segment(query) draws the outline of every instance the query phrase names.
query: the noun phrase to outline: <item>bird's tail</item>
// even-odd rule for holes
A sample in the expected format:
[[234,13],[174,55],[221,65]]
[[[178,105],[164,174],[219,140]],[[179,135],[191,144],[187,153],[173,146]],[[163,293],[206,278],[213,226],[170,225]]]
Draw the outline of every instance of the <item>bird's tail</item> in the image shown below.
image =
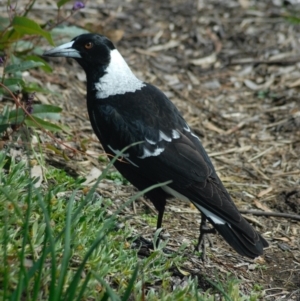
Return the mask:
[[[252,229],[251,232],[255,235],[250,235],[253,237],[250,237],[243,231],[238,227],[227,223],[223,224],[216,224],[212,222],[214,227],[223,237],[227,242],[235,251],[241,255],[246,257],[253,258],[257,257],[263,254],[263,248],[268,247],[268,242],[257,232],[253,229],[249,223],[249,225]],[[245,220],[246,224],[248,222]]]
[[263,248],[268,247],[268,242],[246,221],[232,203],[228,203],[229,207],[228,208],[234,209],[236,218],[229,221],[224,215],[221,217],[217,215],[208,209],[201,206],[197,203],[193,202],[197,209],[202,212],[205,216],[219,233],[235,251],[241,255],[246,257],[253,258],[257,257],[263,254]]

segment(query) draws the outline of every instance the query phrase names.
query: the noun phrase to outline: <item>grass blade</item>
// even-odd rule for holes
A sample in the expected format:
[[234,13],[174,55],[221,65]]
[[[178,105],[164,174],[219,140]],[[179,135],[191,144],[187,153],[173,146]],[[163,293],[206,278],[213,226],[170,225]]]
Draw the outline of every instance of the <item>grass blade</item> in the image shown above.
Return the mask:
[[41,280],[43,269],[44,264],[47,256],[46,251],[47,243],[49,234],[50,233],[46,230],[43,243],[42,254],[40,262],[39,260],[39,265],[37,269],[37,274],[35,278],[33,290],[33,294],[32,299],[33,301],[38,300],[38,293],[40,292]]
[[68,270],[69,261],[71,253],[70,243],[71,243],[71,225],[72,210],[75,197],[76,191],[74,191],[68,202],[67,211],[66,222],[64,240],[64,249],[60,271],[58,282],[56,289],[55,300],[60,300],[62,294],[63,288]]
[[[81,275],[85,267],[85,265],[87,261],[93,252],[98,246],[105,237],[107,234],[107,230],[112,229],[115,223],[114,222],[112,218],[111,218],[105,222],[103,226],[98,235],[97,239],[95,239],[92,245],[89,249],[85,255],[83,260],[77,270],[66,292],[65,296],[65,300],[72,301],[74,300],[76,291],[75,289],[77,288],[80,280]],[[101,233],[104,232],[103,234]]]
[[[106,293],[111,299],[111,301],[121,301],[119,297],[116,294],[106,282],[96,274],[93,271],[93,275],[100,284],[104,287],[105,287],[106,291]],[[104,299],[105,300],[107,300],[107,298]],[[103,299],[102,300],[100,301],[103,301]]]
[[[31,180],[28,185],[27,207],[24,225],[23,226],[23,238],[20,256],[19,263],[20,261],[19,280],[16,290],[12,296],[11,300],[15,301],[19,301],[21,298],[24,286],[27,290],[28,289],[28,280],[29,282],[28,274],[24,265],[25,259],[25,250],[27,242],[29,242],[30,239],[28,233],[29,235],[29,223],[31,211],[31,206],[32,192],[33,186]],[[27,291],[27,296],[28,294],[29,296],[28,291]]]
[[81,301],[82,299],[83,294],[86,288],[91,276],[91,273],[88,273],[84,281],[77,297],[77,301]]
[[134,285],[134,283],[137,277],[138,270],[138,266],[137,264],[136,268],[135,268],[129,283],[123,296],[121,300],[123,301],[127,301],[129,298],[132,291],[132,289]]

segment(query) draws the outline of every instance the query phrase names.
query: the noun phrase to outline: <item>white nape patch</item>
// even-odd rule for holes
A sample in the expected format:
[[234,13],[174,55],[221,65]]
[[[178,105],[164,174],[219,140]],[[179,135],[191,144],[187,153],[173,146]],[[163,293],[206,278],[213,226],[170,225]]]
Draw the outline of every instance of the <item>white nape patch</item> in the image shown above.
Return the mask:
[[156,142],[147,138],[144,139],[149,143],[149,144],[154,145],[158,142]]
[[129,154],[127,153],[122,153],[118,150],[113,149],[109,144],[108,147],[115,155],[119,155],[120,157],[124,157],[126,161],[127,161],[136,167],[140,167],[139,166],[132,162],[129,158]]
[[136,77],[132,72],[127,64],[116,48],[110,52],[111,59],[109,64],[106,70],[106,74],[98,80],[100,81],[95,84],[95,89],[97,90],[96,97],[100,99],[103,99],[113,95],[124,94],[128,92],[134,92],[140,89],[145,86],[145,83],[138,79]]
[[148,149],[144,147],[143,151],[144,151],[143,155],[138,158],[142,159],[153,156],[157,156],[161,154],[164,150],[164,148],[157,148],[152,152],[148,150]]
[[159,130],[159,141],[164,140],[168,142],[171,142],[172,140],[172,138],[167,136],[166,134]]
[[[197,208],[199,210],[207,217],[213,221],[213,223],[218,224],[226,224],[226,222],[224,220],[208,210],[196,203],[192,202]],[[177,198],[183,201],[190,201],[189,199],[180,193],[176,191],[168,186],[165,186],[161,187],[164,191]],[[228,225],[230,226],[229,223]]]
[[172,132],[172,137],[173,139],[177,139],[180,138],[180,134],[178,133],[179,132],[173,129]]

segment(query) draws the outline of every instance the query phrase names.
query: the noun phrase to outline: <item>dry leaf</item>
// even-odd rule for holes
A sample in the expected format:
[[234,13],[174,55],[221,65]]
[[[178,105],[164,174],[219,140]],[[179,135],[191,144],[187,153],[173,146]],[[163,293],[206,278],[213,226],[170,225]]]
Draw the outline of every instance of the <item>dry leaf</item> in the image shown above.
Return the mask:
[[31,169],[31,176],[34,178],[38,178],[38,181],[33,185],[37,188],[40,187],[43,180],[43,174],[42,167],[39,165],[34,165]]
[[253,201],[256,207],[262,210],[267,212],[271,212],[272,210],[265,205],[264,205],[256,199]]
[[217,58],[216,54],[214,53],[213,53],[210,55],[202,58],[190,60],[190,63],[195,65],[198,66],[202,66],[203,68],[208,67],[216,62]]
[[86,177],[86,181],[81,184],[84,185],[91,185],[92,182],[98,179],[102,172],[101,171],[101,170],[95,167],[94,166]]
[[181,42],[179,41],[172,40],[170,41],[165,44],[153,46],[147,49],[148,52],[154,52],[158,51],[165,50],[179,46]]
[[252,81],[248,79],[246,79],[244,80],[244,84],[250,89],[255,91],[264,90],[268,89],[273,83],[274,81],[274,77],[272,74],[269,79],[264,84],[258,85]]
[[191,274],[187,271],[185,271],[180,268],[177,266],[177,268],[181,274],[185,276],[189,276]]
[[277,240],[286,242],[290,242],[290,239],[286,237],[273,237],[274,240]]
[[287,87],[292,88],[300,86],[300,79],[297,79],[297,80],[289,84],[287,84]]
[[203,125],[208,129],[216,132],[220,134],[224,134],[224,131],[220,128],[219,128],[212,123],[208,121],[204,122],[203,121]]
[[260,198],[265,195],[272,191],[273,189],[274,188],[270,186],[270,187],[266,189],[261,191],[258,195],[259,199]]

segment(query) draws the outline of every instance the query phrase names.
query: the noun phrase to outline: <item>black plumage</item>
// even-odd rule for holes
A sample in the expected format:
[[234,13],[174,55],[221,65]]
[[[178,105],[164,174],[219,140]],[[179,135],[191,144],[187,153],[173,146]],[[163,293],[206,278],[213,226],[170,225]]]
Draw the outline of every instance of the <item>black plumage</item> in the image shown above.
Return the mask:
[[125,147],[137,142],[143,142],[131,147],[123,154],[124,160],[115,162],[115,166],[125,178],[140,190],[161,182],[172,181],[168,186],[156,189],[147,193],[147,197],[151,200],[159,213],[157,227],[161,227],[166,200],[170,195],[183,200],[189,200],[198,208],[202,215],[201,232],[199,240],[200,244],[204,234],[212,231],[206,228],[206,218],[214,227],[239,254],[252,258],[263,254],[263,250],[268,244],[264,238],[242,217],[216,173],[212,163],[198,138],[191,130],[175,106],[159,89],[136,78],[112,43],[104,36],[93,34],[84,34],[65,44],[44,53],[45,56],[62,56],[74,58],[86,72],[87,80],[87,106],[92,127],[107,153],[116,154]]

